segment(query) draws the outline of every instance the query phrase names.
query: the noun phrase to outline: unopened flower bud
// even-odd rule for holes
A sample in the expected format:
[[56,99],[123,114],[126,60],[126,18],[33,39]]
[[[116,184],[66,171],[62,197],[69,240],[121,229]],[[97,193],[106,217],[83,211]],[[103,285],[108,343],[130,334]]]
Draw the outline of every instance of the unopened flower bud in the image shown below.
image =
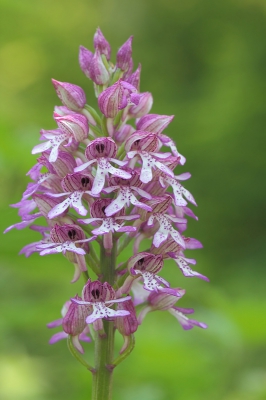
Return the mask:
[[143,117],[144,115],[148,114],[152,106],[153,102],[153,98],[151,94],[152,93],[146,92],[145,93],[141,93],[140,96],[138,105],[135,105],[131,106],[128,113],[130,117],[137,118]]
[[132,44],[133,36],[131,36],[119,49],[117,53],[116,60],[116,66],[122,70],[123,71],[128,71],[129,68],[132,64],[132,57],[131,59],[132,53]]
[[52,82],[58,96],[62,103],[71,110],[75,111],[79,111],[84,108],[84,107],[86,103],[86,97],[84,92],[82,88],[76,85],[64,82],[62,82],[52,79]]
[[110,44],[108,42],[105,38],[100,29],[101,28],[97,28],[96,32],[94,36],[94,48],[99,50],[100,54],[104,54],[105,55],[107,60],[110,60],[111,50]]
[[139,130],[143,130],[148,131],[159,134],[167,127],[172,120],[173,120],[174,116],[161,115],[153,114],[149,114],[144,116],[137,122],[137,129]]
[[115,131],[114,136],[115,141],[119,144],[124,142],[135,130],[131,125],[125,124],[127,125],[123,125],[118,131]]
[[110,76],[108,71],[106,67],[103,62],[100,51],[97,48],[96,51],[89,65],[89,71],[90,79],[95,83],[98,85],[102,85],[106,84],[109,80]]
[[137,92],[136,88],[132,85],[120,79],[114,84],[106,89],[99,95],[98,100],[99,107],[101,111],[105,116],[109,118],[113,118],[117,115],[118,111],[125,108],[129,104],[133,105],[137,105],[139,101],[140,95],[135,92]]
[[93,53],[89,50],[82,46],[80,46],[79,53],[79,61],[80,67],[84,74],[90,79],[91,79],[89,69],[89,67],[93,57]]
[[126,81],[132,85],[139,91],[140,87],[140,78],[141,68],[141,64],[139,64],[139,65],[135,72],[131,74],[127,77]]

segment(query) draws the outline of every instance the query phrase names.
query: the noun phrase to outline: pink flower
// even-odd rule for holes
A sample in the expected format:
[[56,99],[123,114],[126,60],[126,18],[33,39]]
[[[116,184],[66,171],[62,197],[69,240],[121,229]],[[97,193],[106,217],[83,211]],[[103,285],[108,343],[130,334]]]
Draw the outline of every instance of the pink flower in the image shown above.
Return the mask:
[[[101,282],[97,280],[93,282],[89,279],[83,289],[82,294],[83,302],[72,297],[71,301],[80,305],[87,305],[92,306],[93,310],[91,314],[85,319],[87,324],[94,323],[94,328],[96,330],[102,329],[102,319],[111,319],[118,317],[125,316],[130,314],[130,312],[125,310],[115,310],[110,308],[114,303],[123,302],[132,298],[129,296],[118,299],[116,299],[115,291],[112,287],[108,282],[101,283]],[[98,323],[95,323],[98,319]]]
[[116,155],[117,147],[114,141],[110,138],[100,138],[92,141],[87,147],[85,152],[86,157],[89,161],[74,169],[76,173],[83,170],[92,164],[97,162],[97,169],[91,192],[95,195],[99,194],[102,190],[105,184],[105,180],[109,173],[122,178],[128,179],[132,176],[128,172],[114,167],[110,164],[110,160],[111,161],[121,166],[127,165],[127,162],[118,160],[114,158]]
[[[51,322],[46,325],[49,329],[61,326],[63,327],[63,331],[57,333],[52,336],[49,341],[49,344],[54,344],[60,340],[65,339],[70,335],[72,336],[72,341],[74,345],[79,352],[83,354],[84,350],[79,341],[91,342],[91,337],[87,336],[90,332],[88,327],[86,324],[85,319],[89,312],[89,307],[87,306],[80,307],[76,304],[68,300],[64,305],[61,311],[62,318]],[[76,294],[75,299],[81,300],[81,298]]]
[[[184,330],[189,330],[196,326],[204,329],[208,328],[206,324],[189,318],[185,314],[190,314],[195,311],[192,309],[179,308],[174,306],[178,299],[178,298],[172,295],[164,293],[160,293],[152,292],[148,298],[148,305],[143,308],[138,317],[139,324],[141,324],[143,320],[147,313],[153,311],[158,310],[162,311],[166,310],[170,312],[179,322]],[[182,296],[186,293],[183,289]]]

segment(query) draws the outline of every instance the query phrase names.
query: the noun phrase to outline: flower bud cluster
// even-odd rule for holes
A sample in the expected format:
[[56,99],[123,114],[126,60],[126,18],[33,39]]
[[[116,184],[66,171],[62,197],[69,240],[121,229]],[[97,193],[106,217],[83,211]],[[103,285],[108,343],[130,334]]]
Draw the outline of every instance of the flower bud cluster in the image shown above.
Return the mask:
[[[17,207],[22,221],[6,229],[22,229],[28,226],[42,235],[40,241],[25,246],[20,252],[28,256],[37,251],[42,256],[61,252],[74,266],[74,274],[72,282],[76,282],[82,274],[86,282],[81,295],[77,295],[67,302],[62,312],[63,318],[47,325],[49,329],[61,325],[63,330],[52,337],[51,343],[70,335],[77,350],[83,352],[79,340],[89,341],[90,327],[99,332],[104,331],[103,319],[115,321],[115,326],[127,343],[130,336],[136,331],[148,312],[157,310],[168,311],[175,316],[184,329],[190,329],[196,326],[206,328],[205,324],[186,317],[194,310],[175,307],[175,303],[185,295],[185,289],[171,287],[171,283],[162,277],[164,266],[170,259],[174,260],[180,273],[187,277],[208,278],[191,268],[197,262],[185,256],[185,249],[195,249],[203,247],[198,240],[183,236],[187,226],[187,217],[197,218],[187,205],[189,201],[196,206],[195,197],[180,183],[190,178],[190,173],[186,172],[176,175],[175,168],[181,168],[187,160],[179,152],[174,141],[163,133],[175,116],[150,114],[153,101],[151,93],[139,93],[141,66],[133,72],[132,47],[132,36],[121,46],[116,55],[116,65],[111,62],[111,47],[98,28],[93,41],[95,52],[80,46],[79,60],[80,66],[86,77],[93,81],[95,93],[98,100],[99,111],[92,108],[87,102],[84,90],[75,84],[51,80],[62,105],[55,107],[53,118],[57,127],[51,130],[41,130],[40,143],[33,148],[32,154],[40,154],[36,165],[27,173],[32,180],[23,194],[22,200],[11,207]],[[129,259],[113,266],[112,279],[107,279],[97,253],[112,258],[115,253],[122,255],[127,245],[132,245],[132,253]],[[40,217],[45,217],[46,227],[35,223]],[[96,274],[97,280],[91,281],[91,269]],[[167,152],[163,151],[163,146],[167,148]]]

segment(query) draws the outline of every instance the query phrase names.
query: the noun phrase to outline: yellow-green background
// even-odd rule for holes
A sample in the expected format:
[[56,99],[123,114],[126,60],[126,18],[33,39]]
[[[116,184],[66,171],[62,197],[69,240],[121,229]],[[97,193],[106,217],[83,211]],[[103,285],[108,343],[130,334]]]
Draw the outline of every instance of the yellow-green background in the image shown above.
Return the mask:
[[[210,277],[210,283],[195,279],[184,278],[173,263],[165,266],[165,275],[174,285],[186,288],[187,293],[179,306],[196,308],[195,318],[208,323],[208,330],[194,329],[186,333],[169,313],[150,313],[136,334],[136,348],[130,357],[114,372],[114,400],[264,400],[266,394],[265,203],[266,4],[265,0],[73,0],[0,0],[0,77],[1,99],[0,106],[1,230],[18,220],[17,211],[7,205],[19,201],[28,180],[24,175],[35,162],[36,157],[31,155],[31,148],[38,143],[39,130],[56,128],[51,115],[54,105],[60,103],[50,82],[50,77],[80,85],[86,90],[88,103],[95,104],[91,85],[78,67],[78,45],[92,49],[92,38],[96,28],[100,27],[112,46],[114,56],[117,49],[130,35],[134,35],[133,50],[135,65],[142,63],[141,90],[153,92],[154,100],[153,113],[177,115],[166,132],[176,140],[180,152],[187,157],[187,163],[179,172],[191,171],[192,179],[184,184],[193,193],[198,203],[197,213],[199,221],[189,220],[188,234],[202,241],[205,247],[188,255],[198,259],[197,269]],[[90,398],[91,377],[69,354],[64,341],[49,347],[48,342],[51,332],[46,327],[46,323],[59,317],[62,303],[81,289],[81,283],[70,285],[72,267],[61,255],[42,257],[33,254],[29,259],[17,255],[23,245],[40,238],[28,229],[21,231],[12,231],[1,238],[0,398],[4,400],[61,400]],[[85,345],[89,360],[92,356],[91,345]]]

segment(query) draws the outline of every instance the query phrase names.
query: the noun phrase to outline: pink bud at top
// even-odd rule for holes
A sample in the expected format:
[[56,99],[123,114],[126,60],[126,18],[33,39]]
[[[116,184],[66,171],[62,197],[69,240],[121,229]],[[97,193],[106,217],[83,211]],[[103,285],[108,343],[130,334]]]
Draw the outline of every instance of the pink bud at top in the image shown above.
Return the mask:
[[86,103],[86,97],[84,92],[82,88],[76,85],[64,82],[57,81],[53,79],[51,79],[57,94],[62,103],[71,110],[76,111],[83,109]]
[[88,174],[76,173],[72,174],[67,174],[63,179],[61,182],[62,187],[65,192],[80,191],[87,191],[91,189],[93,180],[92,176]]
[[135,105],[131,106],[128,113],[130,117],[137,118],[143,117],[144,115],[148,114],[152,107],[153,102],[153,98],[151,94],[152,93],[146,92],[145,93],[141,93],[140,96],[138,105]]
[[135,92],[137,92],[136,88],[132,85],[120,79],[114,84],[106,89],[99,95],[98,100],[98,104],[101,111],[105,116],[109,118],[113,118],[117,115],[118,111],[124,108],[129,104],[138,104],[139,100],[139,95]]
[[139,65],[135,72],[129,75],[126,79],[126,81],[132,85],[139,91],[140,87],[140,78],[141,68],[141,64],[139,64]]
[[63,116],[59,116],[56,114],[54,114],[54,118],[57,122],[58,126],[62,132],[67,134],[71,137],[72,137],[78,142],[79,142],[87,138],[89,130],[87,119],[86,117],[80,114],[74,114]]
[[114,158],[116,155],[117,147],[115,143],[112,139],[108,137],[103,137],[105,138],[99,138],[92,141],[87,147],[85,151],[85,154],[88,160],[92,160],[96,158]]
[[143,130],[148,131],[159,134],[167,127],[172,120],[173,120],[174,116],[161,115],[153,114],[149,114],[144,116],[137,122],[137,129],[139,130]]
[[[62,325],[64,332],[72,336],[75,336],[81,334],[85,328],[87,324],[86,323],[86,318],[89,314],[89,308],[91,308],[87,305],[78,305],[77,303],[71,302],[71,303],[65,316],[64,316]],[[79,300],[83,300],[77,295],[76,294],[75,299]]]
[[101,28],[97,28],[96,32],[94,36],[94,48],[99,50],[100,52],[100,54],[104,54],[105,55],[107,60],[110,60],[111,50],[110,44],[108,42],[105,38],[100,29]]
[[97,302],[103,302],[111,300],[115,300],[116,296],[115,291],[110,284],[106,282],[102,283],[98,280],[91,282],[90,279],[89,279],[83,289],[82,293],[82,297],[84,301],[96,303]]
[[63,243],[68,241],[72,241],[74,242],[76,241],[85,239],[85,235],[83,231],[79,226],[71,224],[66,224],[62,226],[55,224],[55,225],[51,231],[50,235],[53,242],[56,243]]
[[84,47],[82,46],[80,46],[79,53],[79,61],[80,67],[84,74],[90,79],[91,79],[89,70],[89,66],[91,62],[93,57],[93,53]]
[[127,300],[122,303],[118,303],[117,306],[117,310],[124,310],[129,311],[129,314],[125,316],[121,317],[117,317],[115,321],[115,325],[120,333],[124,336],[128,336],[135,332],[137,330],[138,326],[138,322],[137,320],[135,308],[133,303],[132,300]]
[[131,65],[132,61],[132,57],[131,59],[132,53],[132,44],[133,36],[131,36],[119,49],[117,53],[116,60],[116,66],[119,68],[123,71],[127,71]]
[[105,66],[102,59],[100,51],[97,48],[96,51],[89,65],[89,75],[91,80],[98,85],[102,85],[106,84],[109,80],[110,76],[108,71]]

